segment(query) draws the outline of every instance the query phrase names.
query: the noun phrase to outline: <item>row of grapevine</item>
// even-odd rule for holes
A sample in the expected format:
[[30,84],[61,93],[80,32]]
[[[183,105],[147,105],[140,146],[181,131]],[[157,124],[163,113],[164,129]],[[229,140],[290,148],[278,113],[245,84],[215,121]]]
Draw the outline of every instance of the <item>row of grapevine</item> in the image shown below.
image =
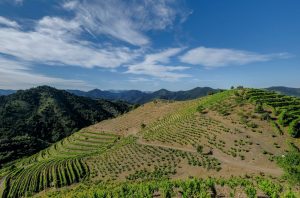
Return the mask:
[[3,197],[9,197],[13,198],[17,197],[28,196],[34,193],[39,192],[49,187],[60,187],[74,183],[79,181],[87,175],[89,171],[87,166],[83,160],[77,159],[69,159],[67,160],[52,160],[45,162],[40,162],[25,168],[20,169],[16,172],[9,174],[6,179],[6,187],[2,196]]

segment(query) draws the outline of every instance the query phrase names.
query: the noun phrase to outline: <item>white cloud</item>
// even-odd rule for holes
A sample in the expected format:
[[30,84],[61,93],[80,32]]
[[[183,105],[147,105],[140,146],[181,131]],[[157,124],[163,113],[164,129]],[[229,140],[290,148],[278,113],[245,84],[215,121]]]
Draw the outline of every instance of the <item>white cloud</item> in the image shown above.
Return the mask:
[[94,0],[86,1],[87,0],[77,1],[72,0],[62,4],[65,9],[74,11],[76,14],[76,20],[92,34],[94,35],[103,34],[128,43],[139,46],[148,44],[150,41],[148,37],[144,33],[145,31],[154,30],[163,30],[173,25],[177,17],[181,19],[186,18],[187,12],[184,12],[177,2],[172,0],[167,0],[155,1],[151,0],[139,1],[131,0],[127,1],[119,0],[109,0],[111,1],[102,0],[98,1]]
[[23,62],[22,63],[18,61],[10,60],[6,58],[0,56],[0,88],[9,89],[25,89],[40,85],[47,85],[54,86],[57,88],[63,88],[89,90],[92,86],[80,80],[70,80],[52,77],[45,76],[45,75],[35,73],[30,69],[30,65]]
[[15,21],[10,20],[1,16],[0,17],[0,28],[1,26],[2,25],[13,28],[19,28],[19,24]]
[[166,50],[159,53],[151,54],[146,55],[143,61],[135,64],[129,65],[127,70],[126,73],[138,74],[147,75],[160,78],[160,79],[165,80],[176,80],[180,78],[190,77],[189,75],[179,72],[189,69],[189,67],[181,66],[170,66],[168,63],[170,62],[170,58],[173,57],[182,51],[182,48],[171,48]]
[[255,62],[262,62],[269,61],[276,58],[285,58],[289,55],[285,53],[273,54],[262,54],[239,50],[231,49],[213,48],[199,47],[189,50],[187,53],[180,57],[181,62],[197,65],[202,65],[208,68],[222,67],[226,66],[237,65],[243,65]]

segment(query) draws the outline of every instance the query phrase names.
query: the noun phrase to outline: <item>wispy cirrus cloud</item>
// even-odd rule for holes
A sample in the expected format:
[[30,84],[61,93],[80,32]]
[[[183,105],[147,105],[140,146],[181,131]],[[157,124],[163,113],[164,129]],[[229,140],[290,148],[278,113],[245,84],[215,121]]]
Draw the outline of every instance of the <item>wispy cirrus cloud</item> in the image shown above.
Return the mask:
[[201,65],[207,68],[212,68],[228,66],[237,65],[243,65],[256,62],[264,62],[276,59],[287,58],[291,56],[286,53],[267,54],[263,54],[252,52],[240,50],[233,49],[215,48],[199,47],[190,50],[180,57],[180,60],[185,63],[196,65]]
[[158,53],[150,54],[146,55],[143,61],[134,64],[128,65],[128,69],[125,73],[137,74],[146,75],[159,78],[163,80],[176,80],[181,78],[190,77],[190,75],[182,73],[181,72],[185,70],[189,69],[189,67],[183,66],[178,66],[170,65],[170,59],[175,56],[183,50],[183,48],[171,48]]
[[167,0],[155,1],[151,0],[139,1],[131,0],[127,1],[119,0],[102,1],[92,0],[87,1],[85,0],[72,0],[64,3],[63,6],[67,10],[75,12],[76,17],[75,20],[77,21],[92,34],[95,35],[103,34],[113,38],[133,45],[140,46],[145,45],[150,43],[150,39],[144,33],[150,30],[164,30],[172,26],[177,19],[181,22],[185,20],[190,13],[189,11],[185,10],[180,5],[180,1]]

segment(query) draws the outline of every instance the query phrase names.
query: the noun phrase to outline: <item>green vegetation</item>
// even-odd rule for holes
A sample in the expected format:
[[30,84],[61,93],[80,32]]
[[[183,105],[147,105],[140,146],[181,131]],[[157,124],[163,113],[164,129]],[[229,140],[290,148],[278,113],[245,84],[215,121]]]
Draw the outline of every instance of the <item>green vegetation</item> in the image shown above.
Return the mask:
[[67,92],[55,89],[47,86],[43,86],[23,91],[19,91],[12,95],[0,97],[0,169],[3,164],[19,158],[25,156],[33,154],[49,146],[53,143],[75,132],[84,127],[105,119],[111,118],[128,111],[130,107],[128,104],[120,102],[111,102],[103,100],[92,100],[87,98],[75,96]]

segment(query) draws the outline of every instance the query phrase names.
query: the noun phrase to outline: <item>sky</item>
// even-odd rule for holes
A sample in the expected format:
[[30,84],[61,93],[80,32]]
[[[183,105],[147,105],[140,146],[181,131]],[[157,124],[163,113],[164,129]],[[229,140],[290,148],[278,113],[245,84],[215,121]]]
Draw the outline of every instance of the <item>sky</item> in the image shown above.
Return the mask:
[[0,89],[25,89],[41,85],[49,85],[61,89],[71,89],[90,90],[96,88],[104,90],[124,90],[135,89],[149,91],[165,88],[171,90],[186,90],[199,87],[227,88],[240,85],[247,87],[262,88],[272,86],[279,86],[300,87],[300,0],[149,0],[0,0]]

